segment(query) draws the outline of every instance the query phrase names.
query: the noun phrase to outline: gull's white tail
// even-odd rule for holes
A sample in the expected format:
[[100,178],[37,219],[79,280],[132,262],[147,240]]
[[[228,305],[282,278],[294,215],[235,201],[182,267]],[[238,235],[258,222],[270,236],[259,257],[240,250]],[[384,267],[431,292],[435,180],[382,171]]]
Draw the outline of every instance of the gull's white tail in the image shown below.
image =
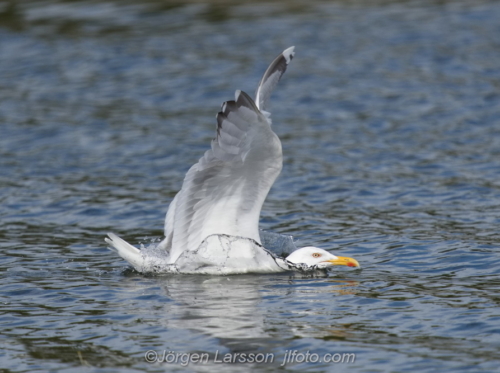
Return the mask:
[[140,250],[130,244],[113,233],[108,233],[109,238],[105,238],[105,242],[108,243],[110,249],[117,252],[120,256],[132,265],[137,271],[142,272],[144,265],[144,259],[142,255]]

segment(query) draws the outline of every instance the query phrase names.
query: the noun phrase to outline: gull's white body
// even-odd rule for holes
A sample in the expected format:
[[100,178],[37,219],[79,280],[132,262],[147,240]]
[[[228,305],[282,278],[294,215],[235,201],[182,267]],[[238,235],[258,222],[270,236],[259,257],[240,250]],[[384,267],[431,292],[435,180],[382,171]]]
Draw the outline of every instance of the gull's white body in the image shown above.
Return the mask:
[[[293,269],[293,264],[316,265],[321,262],[317,260],[307,262],[311,253],[306,250],[301,254],[300,249],[293,253],[293,261],[279,258],[262,247],[259,232],[259,219],[262,206],[266,197],[282,168],[282,152],[280,140],[271,128],[270,114],[264,111],[272,91],[285,71],[294,54],[294,47],[290,47],[278,56],[265,72],[257,90],[255,103],[245,92],[236,91],[235,100],[225,102],[217,116],[217,133],[211,144],[211,148],[187,172],[181,189],[170,204],[165,221],[165,238],[155,249],[154,253],[137,249],[112,233],[106,239],[107,243],[140,272],[171,272],[219,274],[261,272],[277,272]],[[323,250],[314,248],[328,254],[331,258],[337,258]]]

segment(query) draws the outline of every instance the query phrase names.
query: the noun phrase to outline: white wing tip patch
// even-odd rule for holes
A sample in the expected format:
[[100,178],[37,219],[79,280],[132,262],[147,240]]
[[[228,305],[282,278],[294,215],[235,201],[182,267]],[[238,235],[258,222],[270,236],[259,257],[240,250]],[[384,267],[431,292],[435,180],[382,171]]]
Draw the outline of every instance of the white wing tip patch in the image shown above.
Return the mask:
[[235,101],[238,101],[239,97],[241,93],[241,90],[236,90],[235,93]]
[[286,61],[287,66],[288,65],[294,56],[295,54],[294,50],[295,46],[291,46],[282,52],[282,54],[284,57]]

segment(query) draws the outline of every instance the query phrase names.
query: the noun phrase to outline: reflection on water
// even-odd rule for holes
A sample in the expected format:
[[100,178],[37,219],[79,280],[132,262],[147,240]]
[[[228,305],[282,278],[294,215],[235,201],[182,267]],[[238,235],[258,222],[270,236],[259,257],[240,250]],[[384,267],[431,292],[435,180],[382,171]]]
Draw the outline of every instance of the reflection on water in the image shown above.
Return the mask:
[[[195,2],[189,5],[166,1],[130,2],[100,1],[0,2],[0,269],[2,276],[0,307],[0,365],[11,372],[75,371],[89,368],[96,371],[181,371],[181,365],[148,364],[143,357],[148,350],[209,353],[258,352],[275,354],[278,361],[289,351],[357,354],[349,369],[374,372],[496,371],[498,366],[500,303],[499,213],[500,79],[498,42],[500,3],[492,1],[337,1],[247,2],[229,5],[222,2]],[[271,100],[273,128],[283,141],[284,167],[264,206],[261,229],[295,236],[297,246],[318,245],[337,254],[360,258],[361,270],[339,269],[327,278],[301,278],[282,274],[213,278],[209,276],[142,276],[127,268],[126,263],[107,250],[102,238],[111,230],[133,244],[156,240],[162,235],[164,215],[187,170],[202,155],[214,133],[216,110],[239,89],[252,93],[270,58],[289,45],[296,45],[296,59]],[[321,362],[289,364],[282,371],[344,371],[344,366]],[[275,365],[216,364],[218,371],[271,371]],[[192,366],[192,371],[214,370],[214,364]]]
[[[324,311],[316,306],[318,297],[333,303],[337,297],[356,293],[357,281],[334,279],[297,279],[288,275],[272,275],[256,276],[252,275],[221,277],[213,278],[209,276],[177,276],[169,275],[152,278],[169,302],[154,302],[156,307],[139,307],[135,312],[149,318],[153,317],[171,333],[183,333],[187,331],[200,333],[206,338],[216,338],[211,346],[205,346],[202,351],[210,355],[210,362],[223,354],[250,353],[269,354],[274,357],[273,365],[278,365],[282,363],[284,356],[278,341],[284,338],[307,338],[341,340],[354,335],[348,331],[351,325],[336,324],[325,328],[321,325],[309,325],[302,320],[309,317],[321,317]],[[138,294],[151,289],[133,286],[126,297],[133,298]],[[292,305],[286,312],[281,307],[287,308],[287,304],[274,304],[278,299],[285,299]],[[177,349],[167,343],[163,348]],[[281,309],[272,310],[277,306]]]
[[[187,282],[184,276],[173,276],[161,281],[165,294],[176,302],[166,304],[164,310],[170,320],[176,320],[175,327],[182,329],[193,329],[221,339],[242,339],[245,344],[252,338],[261,339],[272,338],[265,326],[266,320],[266,310],[259,306],[262,302],[263,295],[260,289],[262,279],[258,276],[234,276],[219,278],[196,278],[191,281]],[[293,284],[295,280],[289,279],[290,292],[286,292],[288,297],[294,297],[299,293],[301,302],[314,302],[314,299],[324,293],[328,294],[328,298],[337,295],[355,294],[356,281],[336,280],[327,280],[324,287],[320,288],[315,287],[294,289]],[[272,288],[264,295],[268,297],[279,296],[280,292]],[[220,317],[223,309],[225,317]],[[283,274],[282,280],[286,278]]]

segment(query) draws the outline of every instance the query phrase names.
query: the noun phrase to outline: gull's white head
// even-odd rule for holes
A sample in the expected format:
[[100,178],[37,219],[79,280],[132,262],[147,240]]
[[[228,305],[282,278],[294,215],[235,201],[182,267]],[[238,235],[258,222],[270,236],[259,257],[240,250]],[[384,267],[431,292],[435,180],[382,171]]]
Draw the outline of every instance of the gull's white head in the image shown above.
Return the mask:
[[325,250],[315,247],[309,246],[311,247],[306,247],[300,248],[291,253],[286,259],[290,262],[297,265],[304,264],[308,266],[314,266],[319,269],[325,269],[337,265],[343,265],[351,267],[360,267],[358,261],[352,258],[336,256]]

